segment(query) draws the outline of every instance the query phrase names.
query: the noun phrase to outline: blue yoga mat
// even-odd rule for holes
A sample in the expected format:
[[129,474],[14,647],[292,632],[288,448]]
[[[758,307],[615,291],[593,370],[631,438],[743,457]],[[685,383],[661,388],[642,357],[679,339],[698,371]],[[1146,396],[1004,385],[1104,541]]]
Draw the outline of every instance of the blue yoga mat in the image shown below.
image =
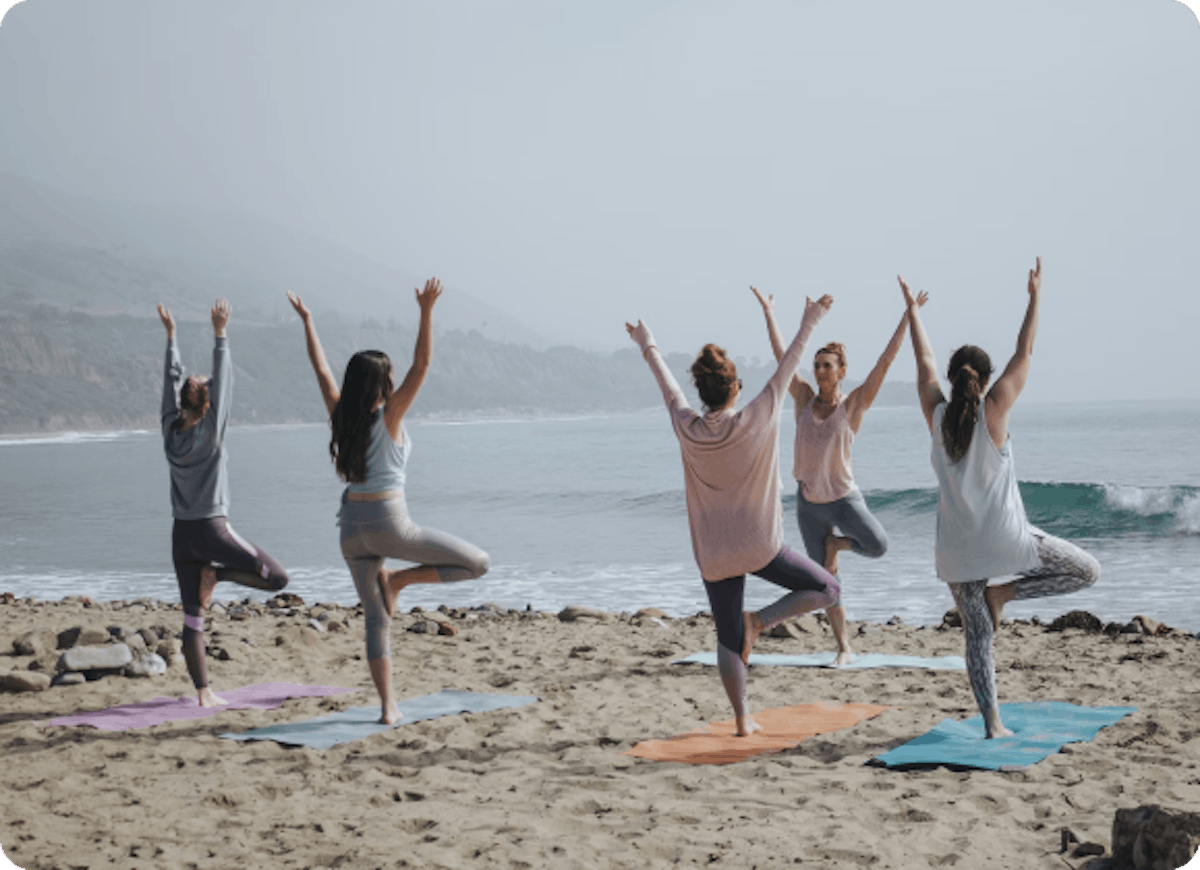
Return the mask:
[[236,733],[222,733],[220,737],[238,740],[270,740],[287,745],[302,745],[321,750],[340,744],[360,739],[414,722],[467,712],[478,712],[524,706],[539,700],[537,696],[514,696],[454,690],[444,690],[438,693],[399,701],[398,706],[404,718],[390,726],[379,723],[380,705],[349,708],[337,713],[308,720],[269,726]]
[[1018,769],[1031,765],[1056,752],[1067,743],[1093,740],[1101,728],[1115,724],[1138,708],[1132,707],[1085,707],[1062,702],[1029,702],[1000,705],[1001,718],[1005,726],[1016,733],[1012,736],[986,740],[982,716],[978,715],[961,722],[946,718],[929,732],[875,758],[873,762],[892,767],[942,764],[996,770]]
[[[965,670],[965,660],[960,656],[926,657],[872,653],[857,654],[853,662],[838,669],[848,670],[892,667],[901,668],[943,670]],[[804,654],[761,654],[751,653],[749,661],[750,666],[761,665],[804,667],[832,667],[837,654],[830,652]],[[702,652],[672,662],[672,664],[700,664],[717,666],[716,652]]]

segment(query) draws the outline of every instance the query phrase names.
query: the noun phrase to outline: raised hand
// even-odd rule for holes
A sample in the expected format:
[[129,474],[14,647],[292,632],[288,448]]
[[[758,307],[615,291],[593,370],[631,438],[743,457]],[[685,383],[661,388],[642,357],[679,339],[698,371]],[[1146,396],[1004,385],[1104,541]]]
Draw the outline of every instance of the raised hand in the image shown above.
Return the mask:
[[160,303],[157,306],[157,312],[167,332],[169,338],[173,338],[176,330],[175,324],[171,312]]
[[311,315],[310,311],[306,307],[300,297],[291,291],[287,291],[287,297],[290,303],[301,319],[307,322]]
[[833,296],[826,294],[822,296],[815,302],[806,296],[806,310],[815,305],[821,306],[826,313],[831,309],[833,302]]
[[1031,296],[1035,296],[1040,292],[1042,263],[1040,257],[1036,257],[1036,269],[1029,272],[1028,287],[1028,291]]
[[635,326],[627,322],[625,325],[628,333],[633,341],[638,344],[643,351],[648,347],[655,344],[653,337],[649,329],[640,318]]
[[764,299],[763,295],[752,285],[750,288],[760,303],[764,310],[764,311],[769,313],[773,309],[774,303],[774,298],[773,293]]
[[439,279],[432,277],[425,282],[424,290],[415,289],[417,304],[424,310],[430,310],[443,291],[442,285]]
[[[905,300],[906,306],[909,310],[919,306],[910,289],[904,280],[901,276],[897,276]],[[923,295],[927,298],[928,294],[923,292],[919,295]],[[919,304],[925,304],[923,302]]]
[[228,301],[224,299],[218,299],[211,311],[211,316],[214,332],[218,334],[223,334],[231,315],[231,307]]

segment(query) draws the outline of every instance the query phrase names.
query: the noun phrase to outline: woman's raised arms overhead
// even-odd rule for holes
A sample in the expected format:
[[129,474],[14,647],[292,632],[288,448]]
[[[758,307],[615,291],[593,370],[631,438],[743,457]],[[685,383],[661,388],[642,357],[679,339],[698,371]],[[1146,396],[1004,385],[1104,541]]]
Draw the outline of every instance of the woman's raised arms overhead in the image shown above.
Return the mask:
[[[781,362],[786,350],[786,346],[783,341],[773,312],[774,300],[773,294],[765,298],[755,287],[751,286],[752,291],[762,307],[766,321],[770,343],[777,363]],[[799,411],[815,395],[812,386],[797,372],[789,382],[788,389]]]
[[302,320],[305,328],[308,354],[318,381],[318,385],[329,414],[332,415],[340,397],[340,391],[328,364],[318,337],[312,316],[300,297],[289,290],[286,297]]
[[427,374],[432,358],[432,314],[434,305],[444,290],[441,283],[435,276],[426,281],[423,291],[415,288],[416,301],[420,309],[420,320],[414,352],[413,362],[401,384],[388,396],[385,407],[385,421],[390,435],[395,441],[399,435],[403,418],[414,401]]
[[1041,260],[1039,256],[1036,260],[1036,268],[1029,271],[1027,287],[1029,298],[1026,314],[1020,329],[1014,354],[987,394],[987,418],[989,433],[997,446],[1003,445],[1007,439],[1007,422],[1009,413],[1027,382],[1037,329],[1041,279]]
[[[851,430],[857,434],[864,416],[875,400],[890,367],[897,355],[902,344],[909,324],[910,317],[907,306],[895,331],[876,364],[862,384],[851,392],[847,399],[847,413]],[[918,308],[924,305],[928,299],[928,294],[922,290],[915,299],[915,303]]]
[[[917,387],[920,405],[931,432],[933,410],[945,400],[938,377],[936,360],[919,315],[919,309],[922,303],[912,293],[902,277],[897,276],[906,305],[912,341],[917,367]],[[919,295],[927,300],[928,295],[923,292]]]

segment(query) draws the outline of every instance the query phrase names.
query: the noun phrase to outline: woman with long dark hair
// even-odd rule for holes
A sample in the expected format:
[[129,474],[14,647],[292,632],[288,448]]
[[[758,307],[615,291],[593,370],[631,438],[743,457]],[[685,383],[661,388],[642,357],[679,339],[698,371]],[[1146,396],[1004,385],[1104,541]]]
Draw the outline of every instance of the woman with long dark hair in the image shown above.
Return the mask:
[[237,534],[228,523],[229,493],[225,439],[232,404],[233,370],[226,332],[232,309],[226,299],[218,299],[211,312],[214,337],[212,377],[186,376],[176,344],[176,326],[171,312],[160,303],[157,309],[168,339],[164,370],[161,421],[164,449],[170,470],[173,518],[172,554],[184,612],[182,651],[202,708],[227,703],[210,689],[206,666],[204,632],[204,617],[218,582],[225,580],[265,591],[281,591],[289,581],[285,570],[273,558]]
[[[830,342],[816,352],[813,367],[816,390],[800,374],[794,374],[787,387],[795,402],[796,422],[793,475],[797,483],[797,519],[807,555],[839,578],[839,553],[848,550],[871,559],[883,557],[889,544],[885,530],[870,511],[851,471],[851,446],[901,346],[908,327],[907,309],[878,361],[863,383],[846,395],[840,389],[847,372],[845,347],[839,342]],[[826,610],[837,648],[835,667],[850,664],[854,658],[847,635],[845,611],[839,599]],[[774,296],[764,297],[756,288],[750,287],[764,310],[770,342],[777,361],[781,359],[785,350],[774,314]],[[920,294],[916,304],[923,305],[928,296]]]
[[[740,411],[734,409],[742,386],[734,363],[717,344],[706,344],[691,367],[692,378],[707,412],[702,415],[693,410],[659,353],[649,328],[641,321],[625,326],[631,338],[638,344],[661,389],[680,446],[684,469],[686,501],[694,554],[702,576],[716,625],[718,670],[735,716],[740,737],[761,729],[750,716],[746,682],[749,653],[761,631],[788,618],[836,603],[840,592],[836,579],[816,562],[791,550],[783,541],[777,443],[781,411],[787,385],[795,371],[812,330],[832,304],[832,297],[824,296],[815,303],[808,299],[802,325],[764,389]],[[745,574],[750,572],[790,591],[781,598],[758,612],[743,611]]]
[[[453,582],[481,577],[489,569],[489,557],[483,550],[451,535],[415,524],[409,517],[404,496],[405,472],[412,441],[402,423],[426,376],[432,357],[432,309],[443,288],[435,277],[415,292],[421,316],[413,362],[400,386],[394,388],[392,363],[384,352],[373,350],[356,352],[347,365],[341,389],[337,387],[317,335],[313,317],[299,297],[289,291],[288,299],[304,323],[308,354],[330,417],[331,433],[329,451],[339,476],[347,483],[339,515],[341,547],[365,611],[367,655],[371,674],[381,700],[381,723],[392,724],[402,717],[392,697],[390,659],[390,623],[399,593],[412,584]],[[417,563],[412,567],[390,571],[384,567],[387,557]]]
[[[948,583],[964,626],[969,679],[989,738],[1011,735],[1000,719],[992,642],[1005,604],[1009,601],[1065,594],[1091,586],[1099,577],[1100,566],[1096,559],[1071,542],[1049,535],[1029,523],[1018,487],[1008,427],[1009,414],[1026,383],[1030,371],[1041,293],[1041,259],[1028,275],[1028,308],[1017,339],[1016,352],[989,390],[993,365],[982,348],[964,344],[951,355],[947,376],[953,388],[948,402],[938,380],[936,360],[918,313],[919,303],[901,277],[900,284],[909,314],[920,404],[932,436],[932,463],[938,479],[939,491],[935,556],[938,576]],[[989,587],[988,579],[1016,574],[1017,579]]]

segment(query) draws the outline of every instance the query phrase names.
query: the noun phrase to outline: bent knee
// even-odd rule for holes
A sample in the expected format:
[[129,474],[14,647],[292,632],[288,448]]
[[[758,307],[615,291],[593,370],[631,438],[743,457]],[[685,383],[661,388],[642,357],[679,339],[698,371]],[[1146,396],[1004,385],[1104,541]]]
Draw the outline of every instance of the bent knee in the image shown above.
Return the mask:
[[840,603],[841,597],[841,586],[836,576],[831,575],[831,580],[826,583],[825,595],[827,602],[824,607],[835,606]]
[[480,551],[480,553],[471,566],[469,566],[472,573],[472,579],[476,579],[486,574],[490,568],[490,557],[485,551]]
[[869,558],[876,559],[883,557],[887,553],[889,542],[886,535],[882,535],[873,541],[868,541],[863,548],[863,555]]
[[1101,568],[1099,561],[1089,553],[1084,552],[1085,558],[1083,565],[1083,569],[1081,573],[1081,579],[1085,587],[1090,587],[1100,578]]

